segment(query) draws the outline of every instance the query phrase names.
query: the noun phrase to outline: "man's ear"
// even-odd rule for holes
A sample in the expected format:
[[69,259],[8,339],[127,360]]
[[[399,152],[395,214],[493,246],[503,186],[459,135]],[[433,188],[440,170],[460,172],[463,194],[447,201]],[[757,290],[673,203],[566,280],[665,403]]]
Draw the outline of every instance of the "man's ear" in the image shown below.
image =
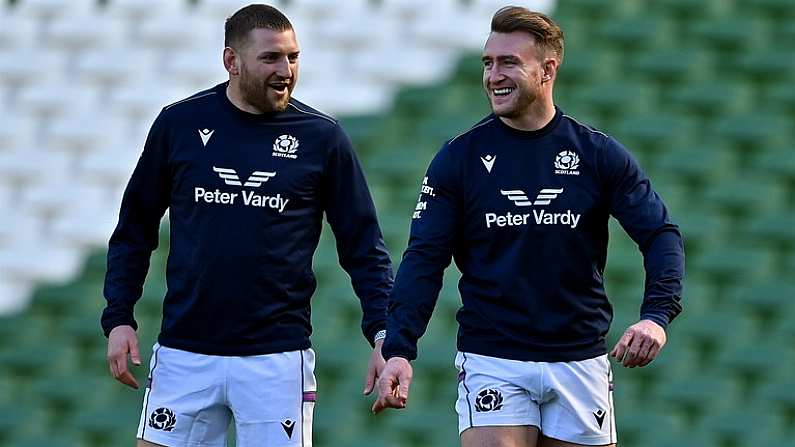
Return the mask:
[[223,60],[224,66],[228,73],[232,76],[238,76],[240,73],[240,60],[236,51],[236,50],[230,47],[225,47],[223,53]]
[[542,67],[543,71],[542,80],[546,82],[547,81],[551,81],[555,79],[557,74],[558,64],[557,59],[553,58],[546,58],[543,63]]

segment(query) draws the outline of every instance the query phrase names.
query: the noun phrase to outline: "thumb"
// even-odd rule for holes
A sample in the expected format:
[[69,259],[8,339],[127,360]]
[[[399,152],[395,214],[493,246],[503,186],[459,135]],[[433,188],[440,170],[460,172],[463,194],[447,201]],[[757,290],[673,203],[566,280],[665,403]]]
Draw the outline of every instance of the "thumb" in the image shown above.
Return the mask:
[[375,379],[376,373],[375,368],[371,366],[368,369],[365,385],[363,392],[364,395],[368,395],[372,393],[375,385]]
[[140,366],[142,362],[141,361],[139,348],[137,338],[133,337],[129,342],[130,354],[132,362],[135,366]]
[[412,380],[411,375],[404,373],[400,374],[398,378],[399,386],[398,393],[398,397],[403,400],[407,400],[409,392],[410,385]]

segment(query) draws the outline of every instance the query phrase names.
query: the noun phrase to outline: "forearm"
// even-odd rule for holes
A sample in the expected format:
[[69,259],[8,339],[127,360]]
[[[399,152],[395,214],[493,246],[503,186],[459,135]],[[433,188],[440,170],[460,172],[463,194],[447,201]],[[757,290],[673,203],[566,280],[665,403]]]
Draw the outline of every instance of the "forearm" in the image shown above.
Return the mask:
[[682,281],[684,273],[684,249],[681,235],[677,228],[673,226],[656,234],[654,238],[648,244],[644,254],[644,266],[646,270],[646,284],[643,303],[640,314],[641,319],[650,319],[664,328],[681,312]]
[[450,261],[450,257],[441,256],[435,259],[431,256],[431,252],[410,247],[407,251],[398,273],[390,302],[389,313],[387,321],[387,337],[382,351],[384,358],[399,357],[414,360],[417,356],[417,342],[425,332],[432,315],[442,284],[444,270]]

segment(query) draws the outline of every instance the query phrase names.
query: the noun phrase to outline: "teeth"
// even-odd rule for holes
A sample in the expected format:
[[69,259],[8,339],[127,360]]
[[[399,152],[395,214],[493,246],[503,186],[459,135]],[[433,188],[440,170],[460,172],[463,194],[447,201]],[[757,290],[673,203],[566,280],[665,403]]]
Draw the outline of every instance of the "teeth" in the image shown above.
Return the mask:
[[493,89],[493,93],[496,95],[506,95],[513,91],[515,89],[506,87],[507,88]]

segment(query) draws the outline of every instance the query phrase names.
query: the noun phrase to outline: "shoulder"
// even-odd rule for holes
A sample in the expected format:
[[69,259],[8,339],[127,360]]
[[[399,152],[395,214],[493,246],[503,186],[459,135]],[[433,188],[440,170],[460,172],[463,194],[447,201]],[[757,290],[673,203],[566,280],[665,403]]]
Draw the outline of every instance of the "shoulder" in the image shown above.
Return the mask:
[[182,113],[195,107],[206,104],[209,102],[214,100],[214,96],[217,95],[217,86],[197,92],[192,95],[163,107],[163,114],[173,114]]
[[463,147],[472,142],[472,140],[491,126],[496,118],[493,114],[490,114],[483,118],[465,131],[449,139],[445,144],[446,147]]
[[341,131],[341,128],[337,119],[310,106],[293,98],[291,98],[285,111],[289,115],[300,121],[306,121],[316,126],[321,129],[337,132]]
[[455,170],[462,160],[466,159],[466,155],[472,150],[473,144],[477,144],[478,139],[494,121],[496,118],[490,114],[479,121],[463,132],[453,137],[446,141],[435,155],[431,163],[431,170],[436,171],[441,169],[446,170],[451,169]]
[[581,122],[572,116],[562,112],[562,124],[566,132],[570,132],[581,138],[589,140],[597,146],[604,146],[607,141],[616,140],[609,135],[591,125]]

